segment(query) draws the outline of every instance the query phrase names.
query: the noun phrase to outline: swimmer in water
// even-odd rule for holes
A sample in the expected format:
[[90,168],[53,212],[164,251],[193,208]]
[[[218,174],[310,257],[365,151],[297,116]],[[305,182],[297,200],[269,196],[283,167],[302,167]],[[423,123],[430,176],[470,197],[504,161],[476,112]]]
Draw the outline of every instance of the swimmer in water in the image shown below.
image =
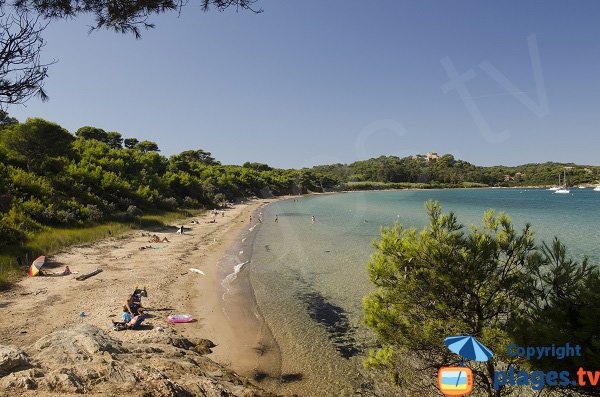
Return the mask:
[[313,223],[313,225],[316,221],[316,219],[314,215],[313,215],[311,219],[311,223]]

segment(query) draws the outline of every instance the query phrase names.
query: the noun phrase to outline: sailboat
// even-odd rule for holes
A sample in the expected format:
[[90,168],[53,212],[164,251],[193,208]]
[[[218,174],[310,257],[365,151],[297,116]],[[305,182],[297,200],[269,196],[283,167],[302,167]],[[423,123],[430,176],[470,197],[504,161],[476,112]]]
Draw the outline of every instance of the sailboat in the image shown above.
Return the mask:
[[553,187],[551,187],[547,190],[552,191],[559,191],[557,190],[561,189],[560,186],[560,175],[559,173],[559,178],[558,185]]
[[566,176],[566,169],[564,172],[564,179],[563,177],[564,186],[555,191],[555,193],[560,194],[569,194],[571,190],[567,189]]

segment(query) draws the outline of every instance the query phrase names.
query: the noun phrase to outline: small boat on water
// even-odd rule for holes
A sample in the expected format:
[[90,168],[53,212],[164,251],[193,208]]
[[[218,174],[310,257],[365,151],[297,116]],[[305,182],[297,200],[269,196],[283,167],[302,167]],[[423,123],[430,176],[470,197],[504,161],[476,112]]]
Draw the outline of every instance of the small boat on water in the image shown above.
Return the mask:
[[560,173],[559,176],[558,185],[551,187],[548,189],[546,190],[553,191],[557,191],[561,189],[560,184]]
[[600,191],[600,186],[598,186],[593,189],[595,191]]
[[[570,192],[571,191],[567,188],[566,171],[565,169],[564,173],[563,184],[564,182],[564,187],[562,187],[554,191],[554,193],[559,194],[569,194]],[[560,174],[559,176],[559,185],[560,183]]]

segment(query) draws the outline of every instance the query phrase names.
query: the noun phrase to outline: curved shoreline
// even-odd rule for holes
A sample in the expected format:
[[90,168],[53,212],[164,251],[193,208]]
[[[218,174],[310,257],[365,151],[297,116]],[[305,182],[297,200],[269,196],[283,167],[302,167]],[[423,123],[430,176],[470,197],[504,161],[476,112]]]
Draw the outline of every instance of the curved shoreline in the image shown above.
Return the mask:
[[[239,339],[239,318],[231,314],[232,322],[228,321],[221,308],[223,269],[218,262],[233,248],[238,237],[247,227],[249,214],[270,200],[250,200],[235,206],[216,218],[216,223],[211,223],[212,215],[206,214],[195,219],[179,220],[176,225],[152,230],[137,230],[91,243],[70,246],[52,257],[45,269],[51,276],[23,278],[9,290],[0,292],[0,332],[3,336],[1,344],[9,344],[24,347],[29,346],[52,330],[69,329],[81,324],[89,324],[100,328],[112,336],[124,341],[135,341],[146,336],[164,332],[175,332],[183,337],[210,339],[218,345],[208,357],[244,374],[252,375],[252,371],[243,371],[245,365],[251,370],[256,367],[256,346],[241,346]],[[148,295],[142,302],[149,316],[142,331],[118,332],[112,330],[111,320],[121,318],[122,304],[136,285],[147,287]],[[82,275],[100,267],[103,272],[85,281],[76,281],[73,276],[59,276],[65,266],[69,266],[72,271]],[[182,313],[192,314],[196,321],[188,324],[168,324],[167,315]],[[149,232],[158,235],[161,240],[166,237],[171,241],[152,245],[151,249],[139,249],[148,246]],[[250,310],[243,312],[256,319],[255,304],[249,303]],[[244,362],[243,349],[254,353]],[[180,235],[175,232],[183,223],[186,234]],[[257,336],[269,334],[263,327],[259,327]],[[261,365],[267,356],[261,353]],[[247,304],[253,300],[243,296]],[[243,267],[239,274],[245,274]]]
[[[217,345],[210,356],[214,360],[230,368],[240,374],[255,380],[262,386],[275,391],[280,381],[281,373],[281,351],[258,306],[249,275],[253,263],[251,258],[254,239],[260,227],[257,215],[261,207],[284,198],[251,200],[232,220],[231,226],[214,241],[220,246],[212,250],[212,254],[202,258],[204,262],[214,263],[214,271],[209,274],[205,283],[189,286],[193,294],[189,307],[191,312],[198,313],[202,321],[202,327],[194,327],[192,336],[199,336],[210,339]],[[253,219],[253,223],[248,222],[250,214]]]

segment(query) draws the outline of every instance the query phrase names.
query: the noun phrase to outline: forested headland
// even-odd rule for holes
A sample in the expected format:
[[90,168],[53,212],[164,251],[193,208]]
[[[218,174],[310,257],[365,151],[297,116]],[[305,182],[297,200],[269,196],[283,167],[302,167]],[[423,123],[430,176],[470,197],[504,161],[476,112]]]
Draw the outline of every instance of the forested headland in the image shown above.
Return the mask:
[[52,234],[54,241],[60,237],[60,231],[81,236],[85,228],[96,227],[104,233],[120,229],[119,224],[159,221],[160,216],[181,216],[180,212],[219,207],[243,197],[264,197],[293,194],[364,189],[507,186],[555,184],[560,173],[567,169],[569,184],[596,183],[600,176],[600,167],[553,163],[531,164],[515,167],[480,167],[446,154],[432,161],[421,155],[407,157],[385,156],[347,164],[322,165],[304,169],[278,169],[262,163],[245,163],[241,165],[223,165],[208,152],[201,149],[192,149],[168,157],[160,154],[158,143],[136,138],[126,138],[120,133],[89,126],[82,127],[72,133],[54,123],[36,117],[21,123],[2,112],[0,119],[0,253],[0,281],[6,278],[6,269],[14,269],[18,255],[26,249],[42,251],[48,248],[48,244],[34,244],[34,239]]

